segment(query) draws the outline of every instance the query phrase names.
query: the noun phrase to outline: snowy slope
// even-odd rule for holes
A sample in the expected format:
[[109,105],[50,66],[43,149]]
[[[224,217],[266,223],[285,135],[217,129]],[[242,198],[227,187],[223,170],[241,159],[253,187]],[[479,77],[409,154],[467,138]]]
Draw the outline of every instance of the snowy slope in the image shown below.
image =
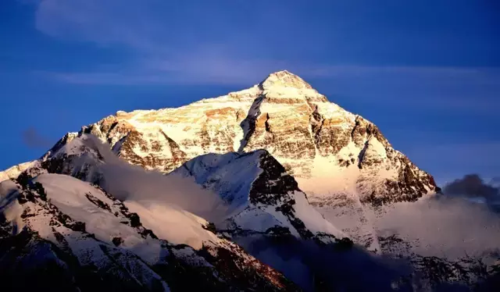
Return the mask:
[[[3,206],[3,212],[7,220],[0,226],[0,271],[6,271],[3,275],[13,275],[7,287],[25,289],[27,284],[14,281],[32,273],[46,271],[61,278],[57,285],[38,278],[32,285],[48,286],[49,290],[93,290],[162,291],[191,289],[230,290],[233,286],[242,289],[285,290],[295,290],[294,286],[279,273],[264,265],[245,253],[241,248],[205,229],[206,221],[185,211],[176,209],[169,205],[152,206],[138,202],[123,203],[97,187],[69,176],[56,174],[41,174],[31,180],[21,180],[18,185],[9,180],[0,184],[0,198],[11,197],[14,193],[16,198]],[[8,249],[12,244],[25,251]],[[35,258],[44,258],[47,262],[36,262]],[[174,223],[176,227],[167,226]]]
[[[27,185],[25,190],[17,186],[17,198],[14,203],[16,207],[22,206],[22,211],[17,218],[11,218],[4,227],[4,232],[1,241],[6,242],[26,238],[26,246],[43,246],[42,250],[35,249],[28,249],[29,256],[23,255],[17,255],[19,261],[26,261],[21,265],[19,273],[24,273],[24,269],[29,270],[29,266],[23,267],[23,265],[33,265],[32,269],[39,265],[35,262],[30,262],[28,258],[45,257],[47,251],[67,277],[74,278],[78,270],[87,269],[93,273],[105,275],[109,278],[103,284],[124,288],[128,285],[133,290],[169,291],[168,285],[149,266],[130,251],[138,251],[151,263],[158,260],[160,245],[148,244],[147,239],[141,238],[135,229],[120,222],[128,219],[124,217],[120,218],[103,211],[90,201],[90,197],[96,202],[102,203],[106,210],[112,206],[104,194],[87,184],[70,177],[55,175],[42,175],[37,182]],[[113,242],[114,237],[125,239],[124,248],[116,248]],[[24,229],[16,228],[9,230],[9,221],[22,222]],[[72,290],[78,289],[82,279],[74,279]],[[7,260],[0,264],[3,268],[11,261]],[[1,183],[13,186],[11,181],[6,181]],[[98,285],[101,281],[93,279],[94,285]],[[14,256],[15,252],[9,252],[7,257]],[[42,186],[46,183],[47,189]],[[56,291],[58,286],[54,284]]]

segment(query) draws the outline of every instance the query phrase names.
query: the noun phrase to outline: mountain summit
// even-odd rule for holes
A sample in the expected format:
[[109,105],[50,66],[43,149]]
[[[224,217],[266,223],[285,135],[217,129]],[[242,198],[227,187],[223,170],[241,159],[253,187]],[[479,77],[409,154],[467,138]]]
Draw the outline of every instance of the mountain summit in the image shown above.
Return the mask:
[[266,79],[259,83],[259,87],[264,90],[274,87],[296,88],[297,89],[312,89],[311,85],[306,82],[298,76],[286,70],[281,70],[283,71],[278,71],[270,74]]

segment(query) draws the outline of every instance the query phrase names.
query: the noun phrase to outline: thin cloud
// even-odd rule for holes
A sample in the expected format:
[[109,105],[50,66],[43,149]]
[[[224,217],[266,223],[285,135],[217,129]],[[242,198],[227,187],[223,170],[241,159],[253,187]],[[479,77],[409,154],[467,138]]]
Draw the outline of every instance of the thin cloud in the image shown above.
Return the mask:
[[268,21],[273,19],[273,29],[277,31],[284,28],[300,30],[299,24],[289,20],[294,15],[288,15],[279,4],[268,3],[263,11],[253,12],[252,17],[260,20],[250,25],[238,23],[234,27],[226,25],[245,10],[245,2],[236,6],[229,2],[236,16],[229,14],[220,7],[203,2],[191,5],[178,5],[167,1],[97,0],[41,0],[36,2],[35,26],[40,32],[59,39],[91,43],[106,48],[117,46],[130,52],[131,62],[103,70],[98,68],[88,71],[71,71],[45,72],[44,76],[65,83],[85,85],[116,85],[123,86],[146,85],[224,85],[251,86],[273,71],[286,69],[299,75],[307,80],[328,80],[330,91],[326,95],[351,96],[361,103],[389,104],[402,107],[434,108],[439,110],[450,109],[488,113],[498,111],[500,104],[497,94],[500,90],[500,68],[480,68],[421,66],[371,66],[359,64],[330,64],[311,61],[315,48],[304,49],[303,58],[286,56],[292,47],[299,49],[309,43],[315,43],[314,47],[329,48],[323,36],[303,35],[300,43],[291,38],[269,33]]
[[[103,188],[120,200],[128,202],[132,201],[139,202],[155,202],[159,204],[175,205],[213,222],[223,220],[227,214],[228,210],[224,202],[216,193],[202,188],[198,185],[190,178],[186,178],[176,174],[165,175],[159,172],[153,171],[146,171],[141,166],[132,165],[116,156],[111,150],[110,145],[103,143],[96,137],[92,135],[86,135],[80,140],[84,145],[100,154],[106,163],[96,165],[93,170],[100,174],[102,178],[100,182]],[[96,162],[83,155],[74,163],[83,165],[92,164]]]
[[50,148],[51,145],[51,141],[47,138],[40,134],[35,128],[31,127],[22,132],[22,138],[25,145],[31,148],[41,148],[46,149]]
[[427,155],[431,159],[436,159],[436,162],[445,163],[453,163],[452,159],[456,159],[456,157],[461,157],[463,158],[470,157],[472,161],[455,161],[455,164],[460,164],[464,162],[468,164],[472,167],[479,166],[500,166],[500,157],[497,155],[500,148],[500,141],[490,141],[492,142],[476,143],[446,144],[436,145],[432,148],[429,148],[427,153],[422,153],[422,155]]
[[[477,78],[498,84],[500,69],[422,66],[366,66],[354,64],[328,64],[287,59],[282,60],[263,58],[263,55],[281,56],[272,53],[270,46],[264,42],[269,39],[256,32],[267,27],[255,26],[249,30],[244,26],[235,32],[226,22],[231,16],[223,9],[202,2],[187,6],[170,4],[160,1],[109,0],[104,2],[97,0],[41,0],[37,6],[35,17],[35,25],[38,30],[53,37],[94,43],[100,46],[122,45],[133,50],[145,59],[138,66],[117,75],[125,75],[139,83],[162,83],[157,80],[169,80],[160,73],[164,68],[195,78],[200,75],[212,82],[222,82],[225,78],[236,79],[233,75],[237,72],[245,72],[252,77],[254,71],[268,73],[276,68],[292,70],[306,77],[315,78],[332,78],[338,76],[361,76],[387,74],[392,76],[400,74],[442,83],[446,79],[461,78]],[[265,11],[260,11],[255,17],[277,20],[273,28],[295,25],[286,18],[286,11],[282,11],[281,5],[268,4]],[[67,75],[74,74],[67,80],[83,83],[98,83],[99,74],[104,76],[106,80],[115,80],[110,72],[100,72],[95,77],[88,75],[94,72],[60,72]],[[136,69],[147,69],[145,78],[132,75]],[[213,14],[213,19],[207,22],[205,9]],[[279,9],[285,15],[280,18],[272,12]],[[321,46],[322,37],[315,37],[316,46]],[[240,4],[235,11],[243,13],[244,4]],[[216,41],[210,32],[220,32]],[[179,31],[179,23],[190,23],[190,26],[182,26]],[[249,77],[241,76],[240,79]]]
[[[40,31],[50,36],[74,40],[92,42],[104,46],[119,44],[142,50],[151,50],[158,49],[160,45],[156,25],[160,22],[160,15],[154,11],[167,11],[164,6],[160,7],[151,4],[156,3],[151,1],[146,5],[138,1],[125,1],[113,0],[109,1],[87,0],[42,0],[38,3],[35,18],[35,27]],[[169,19],[168,14],[164,19]]]
[[[390,78],[404,75],[416,81],[423,82],[427,80],[434,82],[443,82],[447,80],[451,82],[463,81],[471,83],[476,81],[477,85],[485,84],[500,85],[496,78],[500,78],[500,69],[482,68],[436,67],[388,67],[384,66],[376,67],[370,66],[344,65],[302,64],[295,62],[268,60],[250,60],[210,55],[202,52],[188,52],[183,55],[178,56],[172,60],[168,58],[147,61],[132,68],[129,68],[118,73],[114,71],[88,72],[45,72],[55,78],[69,83],[84,84],[162,84],[177,83],[246,84],[275,71],[286,69],[305,78],[326,79],[349,78],[353,80],[357,78],[369,78],[373,76],[383,74]],[[456,100],[457,105],[461,105],[461,100]]]
[[174,60],[166,59],[161,59],[147,60],[140,64],[125,70],[116,70],[96,72],[36,72],[46,77],[67,83],[92,85],[96,84],[103,85],[168,85],[172,84],[183,85],[238,85],[244,87],[248,87],[259,82],[266,76],[272,72],[290,68],[286,62],[250,60],[241,60],[221,57],[214,54],[209,54],[201,52],[191,54],[187,56],[177,56]]

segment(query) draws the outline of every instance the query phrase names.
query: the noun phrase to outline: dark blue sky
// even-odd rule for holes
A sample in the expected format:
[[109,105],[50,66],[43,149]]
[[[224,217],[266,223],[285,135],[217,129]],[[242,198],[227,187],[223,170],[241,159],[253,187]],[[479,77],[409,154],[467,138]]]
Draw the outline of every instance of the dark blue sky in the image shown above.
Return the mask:
[[302,77],[332,101],[375,122],[395,147],[405,153],[419,166],[435,175],[440,183],[468,173],[478,173],[487,178],[500,175],[500,4],[494,0],[406,0],[255,1],[67,0],[2,0],[0,5],[0,115],[3,137],[0,141],[0,168],[37,158],[62,135],[119,110],[147,109],[179,106],[201,98],[220,95],[254,85],[273,71],[286,69]]

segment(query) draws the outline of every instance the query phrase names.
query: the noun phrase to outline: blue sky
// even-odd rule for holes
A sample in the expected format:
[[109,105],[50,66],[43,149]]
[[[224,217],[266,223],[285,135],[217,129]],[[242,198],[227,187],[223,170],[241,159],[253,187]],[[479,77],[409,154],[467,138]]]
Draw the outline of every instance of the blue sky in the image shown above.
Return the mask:
[[215,96],[254,85],[273,71],[286,69],[302,77],[333,102],[376,123],[395,147],[409,156],[417,165],[433,174],[442,182],[470,173],[478,173],[487,178],[500,175],[500,4],[494,0],[370,1],[353,0],[309,1],[255,1],[69,0],[2,0],[0,4],[0,114],[3,137],[0,141],[0,168],[37,158],[61,136],[119,110],[147,109],[180,106],[204,97]]

